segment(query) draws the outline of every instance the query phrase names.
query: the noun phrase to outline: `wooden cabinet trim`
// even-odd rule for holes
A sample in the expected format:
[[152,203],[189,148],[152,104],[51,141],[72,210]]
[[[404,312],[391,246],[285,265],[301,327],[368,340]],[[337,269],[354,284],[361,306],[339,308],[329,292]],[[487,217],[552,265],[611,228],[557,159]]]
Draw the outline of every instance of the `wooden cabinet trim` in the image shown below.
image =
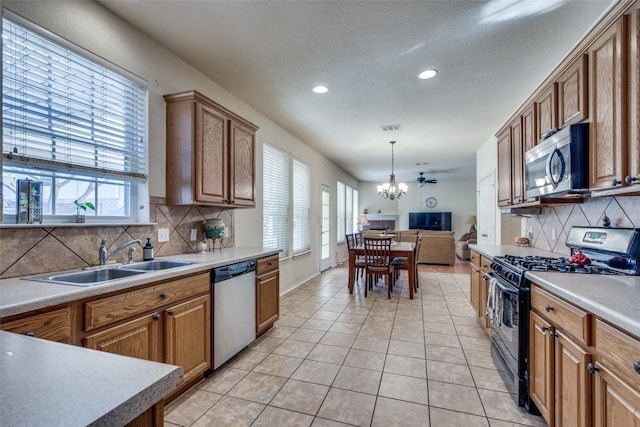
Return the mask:
[[634,368],[634,362],[640,363],[640,341],[599,319],[596,319],[595,336],[596,352],[598,360],[612,369],[626,382],[632,385],[640,392],[640,373],[636,372]]
[[592,319],[591,314],[579,309],[542,289],[535,285],[531,287],[531,308],[542,314],[552,324],[569,333],[582,344],[586,346],[591,346],[591,329]]

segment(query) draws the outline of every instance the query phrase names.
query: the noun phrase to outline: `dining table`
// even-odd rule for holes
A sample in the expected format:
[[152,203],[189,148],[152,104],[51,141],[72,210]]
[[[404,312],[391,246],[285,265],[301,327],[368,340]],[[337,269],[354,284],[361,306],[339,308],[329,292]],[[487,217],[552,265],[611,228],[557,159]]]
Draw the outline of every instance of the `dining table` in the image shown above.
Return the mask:
[[[416,279],[415,274],[415,261],[414,253],[415,243],[411,242],[392,242],[391,250],[390,253],[391,259],[398,257],[406,257],[408,264],[407,273],[408,271],[409,298],[413,300],[414,290],[414,284]],[[349,249],[349,274],[348,283],[349,293],[353,294],[354,290],[355,276],[355,261],[357,256],[365,256],[365,249],[363,244],[360,245],[357,245]]]

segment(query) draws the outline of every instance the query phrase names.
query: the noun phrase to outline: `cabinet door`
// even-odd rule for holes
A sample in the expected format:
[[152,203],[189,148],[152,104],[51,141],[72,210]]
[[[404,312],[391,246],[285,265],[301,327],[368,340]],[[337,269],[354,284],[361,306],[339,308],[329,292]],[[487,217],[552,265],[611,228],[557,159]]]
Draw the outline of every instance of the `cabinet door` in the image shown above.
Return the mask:
[[618,377],[610,370],[606,367],[596,362],[596,367],[597,371],[594,377],[595,390],[594,401],[594,425],[597,427],[616,427],[620,426],[631,427],[640,427],[640,393]]
[[33,315],[20,319],[9,322],[2,322],[0,329],[6,331],[35,337],[48,340],[66,343],[71,343],[72,336],[71,331],[71,311],[69,307],[63,308],[44,313]]
[[560,76],[557,81],[558,85],[558,111],[560,128],[582,121],[588,117],[587,71],[588,67],[587,55],[581,55],[578,59],[573,62]]
[[230,145],[229,149],[230,159],[229,163],[230,167],[230,203],[241,206],[255,206],[255,132],[235,121],[231,121],[230,126]]
[[530,396],[543,417],[550,426],[554,425],[554,400],[553,396],[554,388],[554,362],[553,339],[550,334],[551,328],[549,324],[541,317],[534,312],[530,312],[530,339],[529,360]]
[[480,293],[480,277],[481,273],[479,267],[478,267],[470,263],[470,301],[473,308],[476,313],[476,315],[480,315],[479,307]]
[[525,160],[523,168],[523,195],[526,202],[535,201],[536,197],[526,197],[526,183],[525,179],[526,175],[526,152],[537,145],[537,140],[536,136],[537,132],[537,117],[536,104],[532,103],[527,109],[525,109],[522,115],[522,128],[523,150],[523,157]]
[[210,295],[204,295],[173,306],[164,311],[165,325],[165,363],[181,366],[184,371],[183,382],[187,382],[205,372],[211,365],[211,320]]
[[554,83],[549,86],[536,98],[535,102],[537,110],[538,125],[536,139],[539,141],[543,139],[543,135],[550,130],[558,128],[557,113],[557,85]]
[[260,335],[270,328],[274,322],[279,318],[279,271],[277,271],[257,277],[256,282],[256,335]]
[[521,117],[517,117],[511,125],[511,152],[512,156],[511,160],[512,164],[511,170],[512,178],[512,202],[516,204],[525,202],[523,187],[524,181],[524,158]]
[[87,336],[84,341],[84,346],[88,348],[131,357],[161,362],[158,341],[160,315],[157,313],[142,316],[120,325],[114,326],[103,331]]
[[559,427],[588,427],[592,425],[591,415],[592,401],[591,397],[592,383],[592,376],[586,368],[591,361],[591,355],[580,346],[567,337],[564,332],[557,331],[555,343],[555,425]]
[[227,194],[228,189],[227,150],[227,144],[228,130],[227,119],[223,114],[208,106],[200,103],[196,103],[196,118],[195,163],[195,178],[194,199],[199,202],[226,203],[228,199]]
[[501,133],[497,135],[497,140],[498,162],[497,166],[498,170],[498,206],[507,206],[511,204],[511,148],[510,127],[506,127]]
[[591,119],[590,134],[590,187],[594,189],[610,188],[619,185],[624,177],[625,139],[623,123],[625,87],[623,66],[625,62],[624,41],[626,22],[626,16],[622,16],[619,20],[600,36],[590,48],[589,57],[590,115]]
[[630,83],[629,118],[629,135],[628,139],[629,159],[629,170],[626,179],[627,183],[640,184],[640,2],[634,7],[630,17],[629,66],[628,82]]
[[[481,323],[486,329],[490,329],[490,322],[486,314],[487,308],[488,291],[489,285],[489,280],[485,278],[482,271],[478,272],[479,280],[479,300],[478,305],[479,315],[482,321]],[[488,333],[491,331],[487,331]]]

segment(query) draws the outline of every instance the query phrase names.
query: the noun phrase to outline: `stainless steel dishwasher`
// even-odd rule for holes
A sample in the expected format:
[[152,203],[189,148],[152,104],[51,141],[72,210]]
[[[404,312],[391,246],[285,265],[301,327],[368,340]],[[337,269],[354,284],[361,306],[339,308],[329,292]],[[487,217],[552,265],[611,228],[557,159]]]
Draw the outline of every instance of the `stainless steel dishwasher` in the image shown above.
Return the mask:
[[256,339],[256,307],[255,276],[256,260],[253,259],[213,269],[213,335],[212,339],[213,345],[213,369],[215,370]]

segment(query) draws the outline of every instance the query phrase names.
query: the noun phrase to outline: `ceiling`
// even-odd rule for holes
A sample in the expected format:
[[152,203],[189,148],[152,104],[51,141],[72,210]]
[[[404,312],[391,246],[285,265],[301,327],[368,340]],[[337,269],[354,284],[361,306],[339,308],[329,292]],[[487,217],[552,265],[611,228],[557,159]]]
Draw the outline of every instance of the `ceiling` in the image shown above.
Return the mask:
[[[423,170],[427,179],[452,180],[475,178],[475,152],[487,141],[581,38],[612,1],[562,0],[420,1],[192,1],[188,0],[142,1],[101,0],[100,3],[154,39],[188,63],[333,161],[360,181],[388,181],[391,165],[391,140],[395,140],[395,171],[399,181],[413,181]],[[419,72],[431,68],[439,70],[436,77],[429,80],[416,79]],[[329,92],[318,96],[310,90],[320,84],[328,86]],[[383,132],[382,126],[400,124],[400,130]]]

